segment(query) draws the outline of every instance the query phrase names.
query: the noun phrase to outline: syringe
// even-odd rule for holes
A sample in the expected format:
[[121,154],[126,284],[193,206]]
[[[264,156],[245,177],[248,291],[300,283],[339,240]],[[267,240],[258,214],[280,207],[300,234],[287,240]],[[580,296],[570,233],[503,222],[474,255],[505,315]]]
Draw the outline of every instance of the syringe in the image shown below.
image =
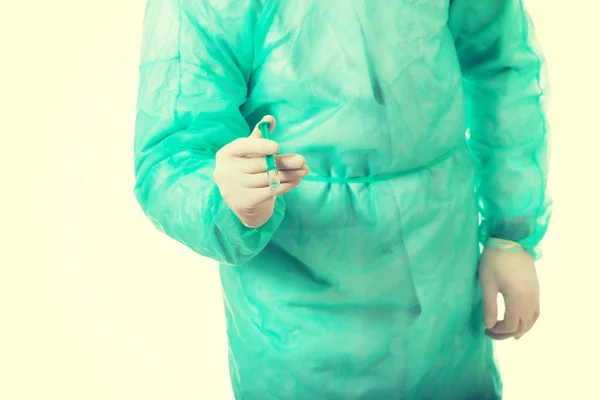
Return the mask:
[[[266,155],[267,172],[266,170],[269,185],[272,196],[275,198],[277,197],[277,190],[280,185],[280,180],[276,163],[274,155]],[[269,122],[265,121],[259,123],[258,127],[261,133],[263,139],[270,139]]]

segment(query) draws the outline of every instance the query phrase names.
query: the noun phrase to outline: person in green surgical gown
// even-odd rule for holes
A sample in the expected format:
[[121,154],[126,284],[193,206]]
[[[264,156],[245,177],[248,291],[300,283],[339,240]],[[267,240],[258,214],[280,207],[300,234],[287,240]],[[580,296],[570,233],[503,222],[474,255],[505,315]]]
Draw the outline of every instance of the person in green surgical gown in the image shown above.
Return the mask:
[[[196,252],[219,262],[227,324],[231,382],[237,400],[334,400],[501,399],[502,383],[494,356],[493,339],[519,338],[531,328],[539,314],[539,288],[534,263],[541,258],[540,244],[549,224],[552,203],[547,192],[549,137],[545,114],[546,86],[544,58],[538,48],[532,23],[520,0],[148,0],[145,14],[135,137],[135,195],[144,212],[157,228]],[[281,184],[273,197],[267,180],[265,156],[275,155]],[[506,314],[498,320],[496,301],[501,293],[506,305]],[[256,126],[261,121],[269,122],[270,136],[264,137]]]

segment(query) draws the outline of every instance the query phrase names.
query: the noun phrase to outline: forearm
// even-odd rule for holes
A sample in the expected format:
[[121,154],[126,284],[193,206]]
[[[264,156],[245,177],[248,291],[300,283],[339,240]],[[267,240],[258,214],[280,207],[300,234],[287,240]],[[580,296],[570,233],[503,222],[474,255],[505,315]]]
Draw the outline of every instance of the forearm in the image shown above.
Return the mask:
[[540,243],[548,227],[551,211],[551,200],[547,190],[549,142],[548,128],[545,113],[547,85],[543,55],[536,45],[534,32],[528,16],[519,0],[486,0],[475,5],[465,0],[455,0],[454,18],[457,49],[463,70],[469,122],[469,146],[477,170],[476,191],[482,220],[481,229],[481,240],[484,244],[489,237],[493,237],[518,242],[537,259],[541,258]]
[[248,228],[243,225],[223,200],[217,187],[211,179],[215,161],[179,155],[175,155],[153,166],[143,178],[138,179],[135,189],[136,197],[145,213],[155,226],[168,235],[198,253],[224,264],[237,265],[244,264],[258,254],[268,243],[271,236],[283,219],[285,205],[283,201],[278,202],[273,215],[266,224],[257,229]]
[[194,2],[178,2],[170,0],[150,0],[146,10],[141,60],[134,149],[136,183],[135,195],[146,215],[158,228],[196,252],[225,264],[241,265],[258,254],[266,245],[282,220],[285,205],[283,201],[279,202],[270,221],[258,229],[247,228],[241,223],[223,200],[213,178],[216,151],[237,138],[249,136],[248,124],[240,112],[240,106],[246,101],[248,72],[251,68],[252,53],[239,42],[238,37],[251,27],[251,8],[239,6],[248,20],[235,20],[221,21],[216,9]]

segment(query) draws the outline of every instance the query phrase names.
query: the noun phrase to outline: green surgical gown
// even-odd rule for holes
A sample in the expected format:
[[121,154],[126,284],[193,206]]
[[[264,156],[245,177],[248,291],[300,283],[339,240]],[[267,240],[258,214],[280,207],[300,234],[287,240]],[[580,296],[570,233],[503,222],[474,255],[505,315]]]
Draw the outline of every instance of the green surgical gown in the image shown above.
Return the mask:
[[[227,327],[231,383],[237,400],[335,400],[500,399],[503,391],[491,341],[484,334],[477,268],[481,245],[491,236],[520,242],[537,260],[551,214],[551,200],[546,191],[549,137],[545,115],[545,66],[527,13],[520,0],[149,0],[145,14],[135,135],[135,194],[144,212],[158,229],[196,252],[219,262]],[[222,198],[214,182],[215,152],[236,138],[247,137],[256,123],[267,113],[278,119],[274,137],[284,153],[301,153],[311,170],[300,186],[277,199],[272,218],[257,230],[242,225]]]

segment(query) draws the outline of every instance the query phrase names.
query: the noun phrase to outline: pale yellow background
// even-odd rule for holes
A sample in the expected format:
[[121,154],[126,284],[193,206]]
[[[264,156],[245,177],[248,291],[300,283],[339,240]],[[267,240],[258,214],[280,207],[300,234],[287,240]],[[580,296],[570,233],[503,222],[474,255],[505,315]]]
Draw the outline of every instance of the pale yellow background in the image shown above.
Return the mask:
[[[143,0],[93,0],[0,1],[0,75],[1,223],[0,318],[0,400],[228,400],[233,399],[229,385],[224,324],[216,266],[152,229],[133,198],[132,145]],[[599,64],[600,18],[593,0],[528,0],[548,60],[553,88],[551,119],[553,130],[553,191],[556,203],[554,219],[546,241],[546,260],[538,266],[543,287],[543,314],[534,330],[522,340],[500,343],[499,356],[506,386],[506,399],[593,399],[597,395],[599,366],[598,319],[599,238],[600,106]]]

